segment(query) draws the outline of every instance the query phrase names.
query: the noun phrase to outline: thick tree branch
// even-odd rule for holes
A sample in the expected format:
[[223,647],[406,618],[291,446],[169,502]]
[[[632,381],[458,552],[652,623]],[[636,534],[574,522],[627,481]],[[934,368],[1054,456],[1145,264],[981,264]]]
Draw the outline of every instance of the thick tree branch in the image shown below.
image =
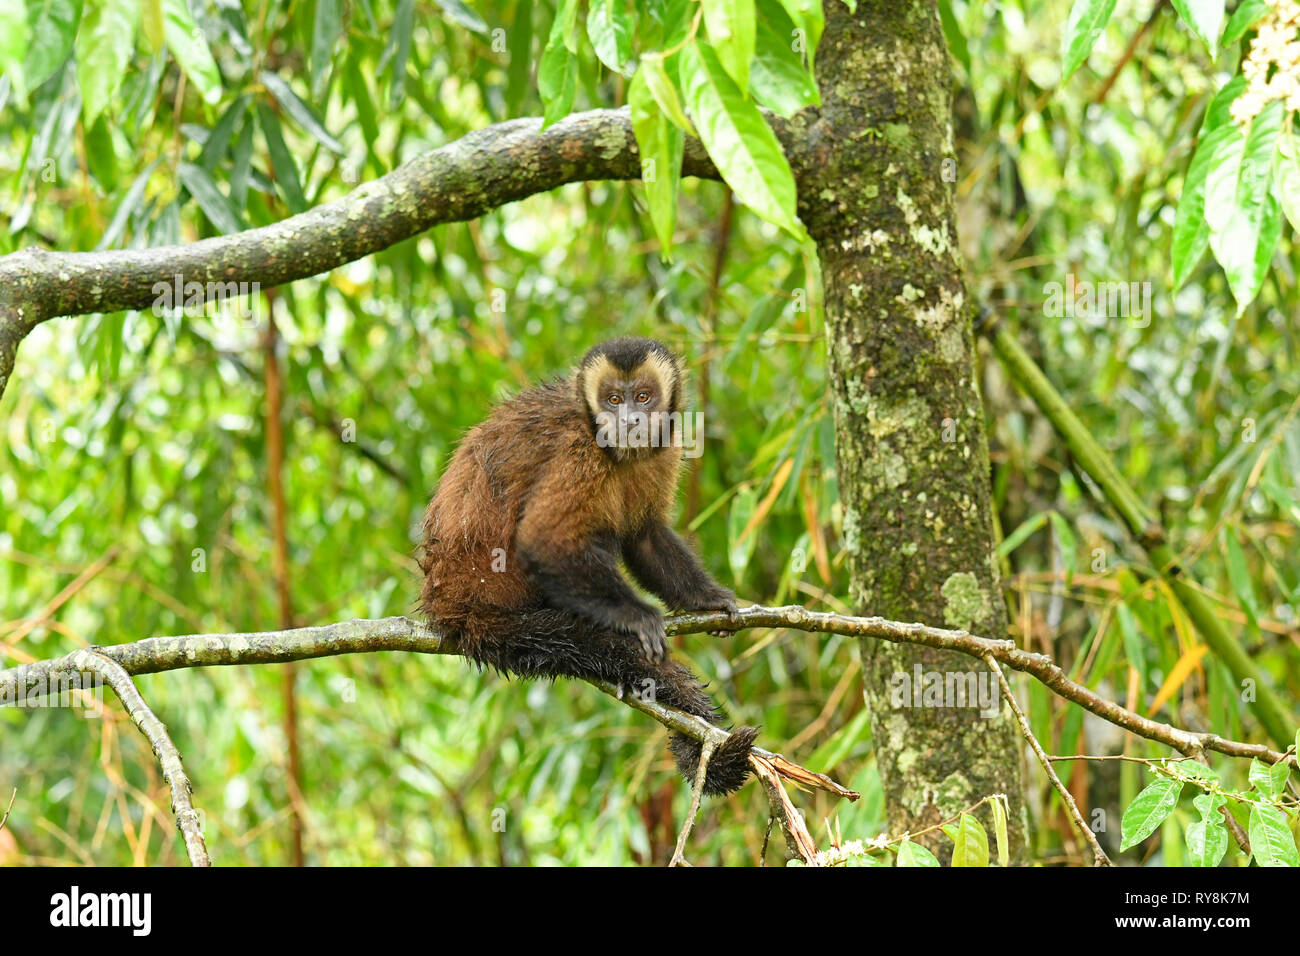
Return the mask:
[[[458,654],[455,644],[427,625],[401,616],[268,632],[152,638],[131,643],[85,649],[66,656],[0,670],[0,706],[57,691],[61,679],[90,669],[100,673],[114,686],[135,721],[154,744],[172,788],[174,806],[192,858],[195,850],[185,823],[192,815],[178,753],[127,677],[188,667],[287,662],[348,653],[403,651],[432,654]],[[751,605],[733,616],[722,612],[678,615],[666,621],[669,634],[776,627],[881,639],[895,643],[921,645],[961,652],[992,665],[993,661],[1035,677],[1060,696],[1133,733],[1167,745],[1190,757],[1201,758],[1207,750],[1274,763],[1285,760],[1295,765],[1300,758],[1259,745],[1227,740],[1212,734],[1193,733],[1140,716],[1102,698],[1071,680],[1049,657],[1020,650],[1013,642],[977,637],[963,631],[813,611],[797,606],[773,608]],[[750,755],[792,853],[806,859],[816,849],[779,783],[779,776],[853,800],[859,796],[825,777],[758,747]],[[598,689],[649,715],[667,727],[715,747],[727,741],[727,732],[698,718],[628,694],[610,683],[591,681]]]
[[[1298,767],[1297,758],[1258,744],[1229,740],[1210,733],[1194,733],[1135,714],[1071,680],[1050,657],[1018,649],[1014,643],[974,636],[964,631],[814,611],[798,606],[770,608],[757,605],[741,609],[734,617],[721,612],[676,615],[665,621],[669,634],[748,629],[754,627],[783,627],[953,650],[983,660],[987,655],[1006,666],[1034,677],[1062,697],[1135,734],[1165,744],[1189,757],[1201,757],[1206,750],[1273,763],[1285,760]],[[95,649],[133,675],[161,672],[185,667],[285,662],[350,653],[405,651],[432,654],[458,654],[456,647],[428,625],[401,616],[374,620],[358,620],[282,631],[161,637]],[[0,705],[43,691],[58,677],[78,670],[71,655],[0,670]],[[622,693],[612,685],[594,682],[601,690],[654,717],[666,726],[703,741],[709,733],[720,735],[715,742],[725,741],[725,732],[699,719]],[[849,792],[806,770],[798,782],[847,796]],[[755,748],[754,752],[774,762],[783,775],[795,780],[801,767],[787,773],[780,756]]]
[[[200,283],[208,296],[233,296],[232,284],[265,288],[316,275],[388,247],[441,223],[474,219],[499,206],[576,181],[640,178],[640,159],[627,108],[594,110],[571,115],[543,131],[540,118],[517,119],[490,126],[418,157],[379,179],[363,184],[343,198],[272,225],[180,246],[96,252],[52,252],[32,247],[0,258],[0,396],[7,385],[19,343],[36,325],[53,317],[154,307],[159,301],[158,283]],[[719,175],[698,140],[687,140],[682,174],[716,180]],[[799,141],[783,123],[773,123],[791,144]]]
[[[428,625],[406,618],[396,617],[256,633],[218,634],[155,638],[125,644],[84,648],[63,657],[36,662],[0,671],[0,706],[25,703],[35,697],[58,693],[64,680],[88,671],[98,674],[114,688],[131,717],[154,746],[172,791],[173,809],[194,865],[207,865],[207,856],[189,797],[190,788],[177,752],[161,722],[153,715],[131,681],[129,675],[154,673],[186,667],[288,662],[341,654],[396,650],[433,654],[459,654],[456,645]],[[631,694],[608,682],[591,680],[596,688],[653,718],[666,727],[702,742],[701,775],[706,771],[707,756],[729,739],[730,733],[702,719]],[[783,778],[854,801],[860,795],[821,774],[800,766],[775,753],[754,746],[750,760],[760,772],[771,800],[773,792],[767,780]],[[674,862],[678,861],[699,804],[702,775],[694,788],[690,818],[682,832]],[[775,801],[772,811],[782,818],[787,834],[791,823]]]

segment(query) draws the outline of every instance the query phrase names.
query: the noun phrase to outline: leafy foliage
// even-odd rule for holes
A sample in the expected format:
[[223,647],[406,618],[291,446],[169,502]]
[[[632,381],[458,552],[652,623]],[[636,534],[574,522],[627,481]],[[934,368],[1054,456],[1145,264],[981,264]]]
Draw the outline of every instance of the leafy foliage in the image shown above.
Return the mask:
[[[763,117],[818,105],[814,56],[824,21],[820,2],[321,0],[304,4],[162,0],[0,0],[0,254],[31,244],[70,250],[146,248],[255,228],[339,196],[419,153],[501,120],[628,104],[651,176],[643,185],[585,183],[449,226],[273,296],[286,376],[286,483],[294,613],[300,623],[411,612],[419,580],[410,554],[423,505],[456,438],[500,395],[563,369],[596,339],[623,332],[658,334],[687,354],[709,425],[706,452],[686,488],[683,517],[712,570],[750,599],[848,610],[816,264],[796,216],[794,179]],[[980,4],[952,0],[937,5],[962,91],[954,124],[964,149],[954,177],[972,292],[1022,322],[1051,377],[1161,517],[1173,544],[1278,688],[1298,698],[1300,450],[1294,264],[1300,190],[1293,116],[1272,105],[1243,126],[1231,114],[1246,85],[1238,70],[1266,4],[1175,3],[1144,29],[1133,6],[1087,0]],[[46,323],[29,336],[0,409],[0,639],[9,663],[150,635],[275,627],[262,339],[268,300],[254,296],[251,317],[232,311],[115,315]],[[621,863],[665,860],[687,799],[647,722],[577,685],[512,684],[456,661],[392,655],[322,660],[301,667],[298,688],[309,860],[325,863]],[[990,365],[986,372],[1004,577],[1018,643],[1049,649],[1081,681],[1137,710],[1232,737],[1258,736],[1235,684],[1053,439]],[[0,711],[0,803],[20,791],[0,840],[0,862],[175,863],[179,852],[155,761],[113,703],[94,720],[72,710]],[[853,643],[838,637],[769,632],[679,645],[740,723],[762,723],[765,741],[865,794],[853,807],[810,796],[806,816],[859,836],[887,829]],[[139,681],[185,755],[218,863],[283,863],[287,857],[286,764],[278,670],[238,668],[157,675]],[[1057,768],[1098,814],[1099,837],[1137,861],[1245,865],[1219,808],[1234,814],[1260,862],[1294,862],[1294,804],[1267,771],[1224,760],[1215,783],[1171,762],[1147,788],[1132,761],[1060,762]],[[1153,745],[1113,735],[1032,682],[1024,687],[1033,731],[1052,753],[1168,757]],[[755,862],[766,806],[753,787],[705,814],[692,841],[695,861]],[[1044,285],[1150,284],[1145,313],[1046,312]],[[969,866],[1005,859],[1005,816],[986,831],[971,812],[953,822],[942,852]],[[726,189],[679,178],[683,136],[699,135],[743,207],[733,217]],[[1032,805],[1038,853],[1064,852],[1059,798],[1039,780]],[[934,853],[897,833],[858,864],[933,865]]]

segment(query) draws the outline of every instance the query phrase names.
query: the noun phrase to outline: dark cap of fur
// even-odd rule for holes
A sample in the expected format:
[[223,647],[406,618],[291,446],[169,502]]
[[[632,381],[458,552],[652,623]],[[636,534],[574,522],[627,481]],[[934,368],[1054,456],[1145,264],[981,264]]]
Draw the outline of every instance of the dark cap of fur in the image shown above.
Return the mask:
[[656,340],[640,337],[619,337],[593,346],[584,356],[579,367],[583,369],[588,368],[599,356],[604,356],[616,367],[625,372],[630,372],[642,364],[652,353],[659,355],[673,364],[678,364],[678,359],[666,346]]

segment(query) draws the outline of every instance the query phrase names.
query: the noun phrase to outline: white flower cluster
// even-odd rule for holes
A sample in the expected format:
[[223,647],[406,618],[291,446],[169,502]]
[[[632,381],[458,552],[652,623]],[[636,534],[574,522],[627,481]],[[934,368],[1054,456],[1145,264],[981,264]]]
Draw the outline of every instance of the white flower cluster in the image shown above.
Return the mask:
[[1269,11],[1257,26],[1257,32],[1241,70],[1247,81],[1247,89],[1232,103],[1231,113],[1233,120],[1244,126],[1249,125],[1270,102],[1282,99],[1288,112],[1300,111],[1300,39],[1296,36],[1300,30],[1300,3],[1295,0],[1269,0]]
[[867,856],[871,850],[884,850],[888,845],[889,841],[887,835],[881,835],[866,841],[858,840],[851,840],[844,843],[819,852],[815,856],[815,864],[822,866],[841,866],[853,859]]

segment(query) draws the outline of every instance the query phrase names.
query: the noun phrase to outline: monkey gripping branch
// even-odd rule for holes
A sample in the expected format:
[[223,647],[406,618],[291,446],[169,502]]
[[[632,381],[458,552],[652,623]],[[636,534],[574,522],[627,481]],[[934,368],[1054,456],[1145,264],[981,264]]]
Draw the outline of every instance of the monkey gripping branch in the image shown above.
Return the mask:
[[[401,651],[431,654],[458,654],[458,649],[430,626],[407,618],[395,617],[268,632],[160,637],[122,644],[84,649],[63,657],[31,663],[0,671],[0,702],[12,702],[45,692],[62,676],[89,670],[102,675],[123,701],[129,715],[154,746],[172,792],[172,805],[192,863],[205,866],[209,860],[190,799],[190,787],[173,744],[130,680],[130,676],[190,667],[288,662],[349,653]],[[1296,754],[1277,752],[1263,745],[1226,740],[1214,734],[1189,732],[1127,710],[1071,680],[1050,657],[1021,650],[1014,643],[975,636],[963,631],[813,611],[798,606],[772,608],[751,605],[733,614],[723,612],[677,615],[666,622],[670,635],[767,626],[861,637],[951,650],[1029,674],[1061,696],[1130,732],[1168,746],[1187,757],[1203,759],[1207,751],[1297,766]],[[763,784],[791,855],[812,864],[819,860],[815,844],[777,779],[781,777],[849,799],[858,795],[817,773],[759,748],[751,748],[751,765]],[[700,741],[706,754],[726,741],[729,734],[697,717],[642,700],[611,685],[594,682],[598,688],[671,729]],[[702,759],[694,790],[691,811],[679,839],[674,861],[678,862],[697,809],[708,759]],[[1098,846],[1093,850],[1099,866],[1108,863]],[[1038,752],[1042,752],[1022,721],[1022,730]],[[1067,790],[1061,797],[1073,806]]]

